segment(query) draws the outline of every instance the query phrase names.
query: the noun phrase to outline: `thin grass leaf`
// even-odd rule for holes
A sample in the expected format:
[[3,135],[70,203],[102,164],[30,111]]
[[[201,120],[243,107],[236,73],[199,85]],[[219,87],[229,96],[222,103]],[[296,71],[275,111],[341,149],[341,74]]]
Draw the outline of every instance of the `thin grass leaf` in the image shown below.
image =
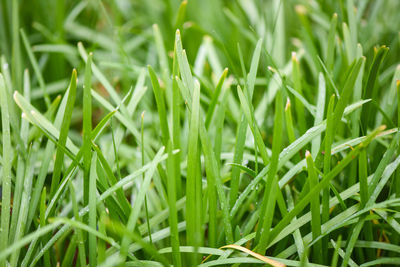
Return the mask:
[[[86,263],[86,255],[84,243],[84,237],[82,232],[81,229],[76,229],[76,234],[78,241],[77,241],[79,254],[78,256],[80,265],[85,267]],[[75,192],[74,186],[72,182],[69,182],[69,188],[71,200],[72,201],[73,211],[74,217],[77,222],[80,222],[81,220],[79,215],[79,211],[77,202]]]
[[160,123],[163,143],[164,146],[167,146],[168,141],[169,137],[168,121],[167,120],[166,110],[164,98],[164,93],[161,89],[159,84],[158,79],[154,71],[151,66],[148,66],[148,70],[151,81],[153,87],[154,95],[156,100],[157,108],[159,116]]
[[[305,258],[304,260],[308,262],[309,261],[306,252],[305,254],[305,249],[302,237],[299,229],[296,229],[294,232],[293,236],[299,257],[303,257]],[[287,197],[288,207],[288,211],[289,211],[294,208],[294,203],[293,198],[288,185],[284,187],[286,188],[285,189]],[[297,218],[295,217],[294,219],[296,220]]]
[[257,251],[263,253],[264,253],[268,244],[270,240],[270,234],[272,223],[272,218],[274,217],[274,213],[276,200],[276,193],[278,178],[277,179],[278,164],[279,156],[282,143],[283,119],[283,106],[281,93],[279,90],[276,96],[275,107],[275,111],[274,126],[273,135],[272,154],[270,166],[267,177],[262,205],[259,222],[261,226],[257,232],[256,240],[258,248]]
[[[318,125],[319,124],[323,121],[324,114],[325,102],[326,89],[324,76],[320,72],[319,77],[318,91],[317,108],[314,122],[314,126]],[[311,151],[313,158],[316,158],[318,152],[319,152],[321,144],[321,136],[317,136],[312,142]]]
[[10,134],[9,107],[8,109],[7,96],[6,89],[3,76],[4,75],[0,74],[0,102],[1,106],[2,126],[2,145],[3,149],[2,154],[2,193],[1,222],[0,229],[1,227],[0,236],[0,251],[4,251],[0,255],[5,255],[2,257],[0,256],[0,266],[5,266],[5,258],[7,254],[5,254],[8,246],[9,234],[10,212],[11,190],[11,182],[12,176],[11,172],[12,166],[12,150]]
[[331,240],[333,245],[335,246],[335,250],[333,255],[332,257],[331,266],[333,267],[337,266],[338,259],[339,253],[339,248],[340,250],[342,240],[340,239],[342,238],[340,235],[335,245],[333,241],[334,240]]
[[[88,194],[89,200],[88,204],[89,208],[88,225],[91,229],[96,230],[97,228],[97,222],[96,217],[97,213],[96,206],[97,198],[96,191],[96,178],[97,178],[95,166],[97,161],[97,156],[94,152],[92,159],[90,167],[89,184],[89,190]],[[90,233],[88,237],[89,245],[89,266],[97,266],[97,243],[96,236]]]
[[64,258],[61,264],[61,267],[64,267],[71,266],[71,265],[73,262],[76,250],[77,243],[76,239],[76,235],[74,235],[71,239],[71,241],[65,253]]
[[213,94],[212,99],[208,108],[205,121],[205,125],[207,129],[208,129],[212,119],[221,91],[222,87],[228,72],[228,69],[224,69],[224,70],[220,78]]
[[[319,194],[315,194],[310,201],[310,205],[311,215],[312,219],[311,220],[312,235],[314,240],[321,235],[321,228],[320,205],[320,199]],[[308,177],[309,185],[310,189],[308,190],[312,191],[314,187],[318,184],[319,180],[317,175],[315,171],[315,166],[311,155],[309,151],[306,151],[306,155],[305,155],[307,163]],[[322,263],[322,245],[321,241],[314,243],[313,252],[313,259],[318,263]]]
[[[46,206],[46,187],[43,187],[43,188],[40,201],[40,227],[43,228],[47,223],[46,216],[45,218]],[[44,256],[44,264],[46,267],[50,267],[51,265],[50,261],[50,257],[49,253],[45,253]],[[42,239],[42,243],[43,245],[46,241],[45,237],[43,237]]]
[[249,175],[254,178],[255,177],[257,176],[257,173],[251,169],[245,166],[239,164],[233,163],[227,163],[230,165],[234,166],[238,168]]
[[20,17],[19,10],[19,2],[15,0],[13,0],[11,6],[12,6],[11,11],[11,21],[12,21],[11,25],[12,25],[11,29],[12,41],[12,66],[13,64],[12,72],[12,76],[13,84],[18,87],[16,88],[21,88],[22,72],[23,69],[22,64],[22,58],[20,44],[20,40],[18,32],[19,26],[19,15]]
[[238,94],[243,111],[247,121],[248,121],[250,129],[251,129],[258,149],[265,164],[269,163],[269,157],[267,153],[266,148],[259,129],[254,120],[253,116],[251,115],[252,113],[252,109],[246,97],[239,86],[238,85],[237,90]]
[[360,191],[360,197],[361,207],[365,207],[366,203],[367,203],[369,194],[368,190],[368,186],[367,179],[368,175],[367,170],[368,172],[367,157],[367,153],[364,149],[360,154],[359,159],[359,171]]
[[[376,99],[377,97],[376,81],[379,76],[379,70],[382,63],[387,54],[389,49],[385,46],[382,46],[377,49],[374,49],[374,56],[373,61],[368,71],[367,76],[366,82],[363,87],[364,87],[363,98],[367,98]],[[364,125],[368,126],[371,121],[371,107],[365,107],[364,110],[362,119]]]
[[342,26],[343,33],[346,52],[348,62],[353,62],[356,53],[355,48],[356,43],[353,43],[353,41],[350,35],[350,31],[346,23],[343,23]]
[[167,169],[168,177],[167,186],[169,210],[169,223],[171,230],[171,237],[172,255],[173,265],[178,267],[182,265],[182,261],[180,251],[180,246],[178,228],[178,217],[176,205],[176,179],[178,178],[176,174],[174,158],[172,152],[172,145],[170,141],[167,150],[168,154],[167,165]]
[[290,98],[287,98],[287,100],[285,108],[285,116],[286,128],[288,136],[289,142],[290,143],[294,142],[296,139],[294,131],[293,121],[292,116],[291,107],[291,103]]
[[[142,144],[141,148],[142,166],[142,168],[145,164],[145,160],[144,145],[145,147],[144,138],[144,111],[141,115],[141,144]],[[149,218],[148,207],[147,202],[147,198],[145,195],[144,204],[145,206],[146,220],[149,236],[150,244],[154,244],[152,242],[151,234],[151,230]],[[143,172],[142,179],[144,182],[145,177],[144,173]],[[169,156],[172,155],[172,151],[170,154],[168,150],[169,155],[168,153]]]
[[92,120],[92,110],[91,87],[91,66],[93,54],[90,53],[86,62],[84,83],[83,92],[83,143],[82,147],[83,151],[83,163],[84,169],[83,184],[83,188],[84,205],[87,205],[89,202],[89,179],[90,167],[92,158],[91,149]]
[[[195,246],[201,246],[202,241],[201,236],[201,211],[195,209],[198,208],[201,202],[201,197],[198,193],[202,191],[201,187],[198,189],[199,183],[201,186],[201,177],[199,173],[200,167],[200,163],[199,159],[200,155],[199,146],[199,126],[200,102],[200,89],[199,85],[194,87],[190,117],[188,147],[188,164],[186,188],[187,196],[186,208],[187,236],[187,244]],[[195,263],[196,259],[196,255],[192,259]]]
[[326,65],[329,71],[332,71],[333,67],[334,58],[335,46],[335,38],[336,32],[337,20],[338,16],[335,12],[332,16],[331,22],[330,23],[330,27],[328,37],[328,44],[326,58]]
[[30,61],[34,70],[35,74],[37,78],[41,89],[43,93],[44,97],[47,107],[50,107],[50,98],[47,92],[46,86],[37,61],[33,53],[27,37],[23,29],[20,29],[20,32],[25,49],[28,55]]
[[184,22],[186,13],[187,5],[188,1],[187,0],[183,0],[179,6],[179,8],[177,14],[174,28],[177,29],[181,28]]
[[56,156],[50,191],[50,197],[54,196],[55,191],[58,186],[60,178],[63,165],[64,157],[64,151],[60,148],[66,145],[72,113],[75,101],[76,96],[77,80],[77,74],[76,70],[73,70],[70,85],[68,91],[68,97],[62,122],[60,132],[58,139],[58,143],[59,145],[57,149]]
[[[302,95],[302,90],[301,77],[299,63],[297,56],[295,52],[292,52],[292,78],[295,91],[301,95]],[[306,127],[306,122],[305,118],[304,107],[302,103],[299,98],[296,98],[295,103],[296,118],[299,122],[300,134],[304,134]]]

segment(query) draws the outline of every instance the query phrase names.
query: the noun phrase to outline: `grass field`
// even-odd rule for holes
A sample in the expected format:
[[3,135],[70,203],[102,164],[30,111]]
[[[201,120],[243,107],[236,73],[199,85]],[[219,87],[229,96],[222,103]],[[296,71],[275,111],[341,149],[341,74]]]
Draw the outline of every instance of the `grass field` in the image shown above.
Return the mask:
[[45,1],[10,0],[0,2],[0,106],[1,114],[0,155],[1,216],[0,229],[0,266],[257,266],[395,266],[400,264],[400,2],[396,0],[367,1],[357,0],[322,1],[316,0],[121,0]]

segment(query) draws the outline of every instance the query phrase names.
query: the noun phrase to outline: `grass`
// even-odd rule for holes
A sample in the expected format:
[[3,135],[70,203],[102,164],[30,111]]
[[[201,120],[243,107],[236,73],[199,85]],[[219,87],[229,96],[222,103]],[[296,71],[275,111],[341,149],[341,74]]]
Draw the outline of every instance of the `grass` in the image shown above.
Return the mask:
[[398,1],[305,1],[301,0],[251,1],[182,1],[178,0],[60,1],[50,4],[42,0],[31,2],[13,0],[0,3],[0,108],[1,114],[0,201],[0,266],[360,266],[395,265],[400,262],[400,168],[400,61]]

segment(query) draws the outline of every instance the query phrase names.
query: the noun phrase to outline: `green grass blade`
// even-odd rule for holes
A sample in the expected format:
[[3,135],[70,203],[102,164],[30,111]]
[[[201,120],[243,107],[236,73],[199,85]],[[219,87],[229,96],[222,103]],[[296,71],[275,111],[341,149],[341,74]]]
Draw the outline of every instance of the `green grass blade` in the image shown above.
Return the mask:
[[[382,63],[387,54],[389,49],[385,46],[382,46],[377,49],[374,49],[374,56],[373,61],[369,69],[367,76],[366,82],[363,87],[364,87],[363,97],[364,99],[368,98],[375,99],[377,98],[377,90],[376,81],[379,76],[379,70]],[[368,127],[371,121],[371,107],[365,106],[362,119],[364,128]]]
[[346,51],[346,57],[348,62],[351,63],[355,58],[355,44],[353,44],[353,41],[350,35],[350,31],[346,23],[343,23],[342,25],[344,40]]
[[[97,213],[96,206],[97,198],[96,191],[96,177],[97,179],[96,171],[96,167],[97,157],[95,153],[93,155],[90,168],[89,183],[89,190],[88,194],[89,198],[89,203],[88,201],[89,208],[88,225],[91,229],[96,230],[97,228],[97,222],[96,217]],[[90,233],[88,239],[89,243],[89,266],[97,266],[97,243],[96,236]]]
[[[302,88],[301,79],[300,66],[296,53],[292,52],[292,79],[295,91],[302,95]],[[296,118],[299,122],[300,135],[304,133],[306,128],[306,122],[305,118],[304,107],[300,100],[296,98],[295,103]]]
[[50,197],[54,196],[56,188],[58,187],[59,182],[62,170],[63,163],[64,159],[64,151],[60,148],[66,145],[72,113],[75,101],[76,96],[77,80],[77,74],[75,70],[72,73],[70,85],[68,91],[68,98],[67,103],[65,109],[64,115],[60,130],[60,134],[58,140],[58,144],[60,145],[57,149],[56,156],[52,178],[50,193]]
[[[332,143],[334,139],[334,126],[333,122],[334,116],[334,111],[335,95],[332,95],[330,98],[327,110],[327,128],[325,133],[324,142],[324,150],[323,169],[323,173],[328,173],[331,169],[331,153]],[[328,187],[323,190],[322,199],[322,207],[321,222],[324,223],[329,220],[329,208],[330,188]],[[322,240],[323,251],[324,255],[327,255],[325,251],[326,251],[328,244],[329,237],[327,237]]]
[[[173,148],[181,151],[181,135],[180,114],[180,106],[182,101],[181,98],[178,85],[177,80],[173,78],[172,81],[172,136]],[[181,170],[180,166],[181,158],[181,153],[179,152],[173,155],[174,159],[174,163],[176,174],[176,182],[177,198],[180,198],[182,194]],[[174,45],[173,68],[173,77],[177,77],[179,73],[179,68],[178,64],[176,48],[176,44]]]
[[[320,199],[319,194],[315,194],[310,201],[310,208],[312,217],[311,222],[312,234],[314,240],[321,235],[321,228],[320,205]],[[319,180],[315,170],[314,162],[311,155],[309,151],[306,151],[306,155],[305,155],[307,163],[308,175],[308,179],[309,183],[310,191],[318,184]],[[314,245],[313,250],[313,258],[316,263],[322,263],[322,245],[321,241],[317,241]]]
[[148,66],[148,70],[151,81],[153,88],[154,95],[156,100],[157,108],[159,116],[160,123],[163,143],[164,146],[167,146],[168,141],[169,137],[168,121],[167,119],[165,103],[164,98],[164,93],[161,89],[159,84],[158,79],[154,71],[151,66]]
[[[78,256],[80,265],[85,267],[86,263],[86,255],[84,243],[84,237],[82,232],[80,228],[76,230],[76,234],[78,241],[78,248],[79,254]],[[69,181],[69,187],[70,195],[72,203],[74,217],[76,221],[80,222],[81,220],[79,215],[79,211],[75,193],[75,189],[73,183]]]
[[332,242],[335,246],[335,250],[333,255],[332,257],[331,266],[333,267],[337,266],[338,259],[339,253],[339,249],[341,246],[341,242],[342,242],[341,238],[342,238],[340,235],[335,245],[333,239],[332,241],[331,239]]
[[329,71],[332,71],[334,63],[335,42],[336,31],[338,16],[336,13],[334,13],[331,20],[330,25],[330,27],[328,37],[328,43],[326,59],[326,65]]
[[[3,76],[4,75],[0,74],[0,102],[1,106],[2,126],[2,142],[3,146],[2,157],[2,200],[1,215],[0,251],[4,251],[0,255],[5,253],[4,252],[8,246],[9,234],[10,212],[11,190],[11,182],[12,176],[11,172],[12,166],[12,152],[13,150],[11,144],[10,132],[9,111],[7,100],[7,94]],[[2,259],[0,256],[0,266],[5,266],[5,255]]]
[[368,175],[367,170],[368,172],[367,158],[367,154],[365,150],[364,150],[360,152],[359,161],[359,175],[360,189],[361,207],[365,207],[366,204],[368,200],[369,195],[368,188],[368,184],[367,179]]
[[[201,223],[201,210],[195,211],[201,201],[198,194],[199,190],[201,192],[202,188],[198,188],[199,180],[201,181],[201,176],[199,175],[200,165],[199,157],[200,153],[199,148],[199,128],[200,102],[200,88],[195,86],[194,89],[190,117],[188,144],[188,154],[187,158],[188,166],[187,171],[186,192],[187,196],[186,209],[187,235],[187,244],[197,247],[197,246],[201,246],[201,231],[199,223]],[[192,261],[196,261],[195,256]]]
[[359,59],[358,59],[351,69],[350,73],[345,83],[339,100],[335,108],[334,113],[333,125],[337,125],[341,119],[343,115],[343,113],[350,99],[351,93],[357,78],[363,62],[366,59],[363,57]]
[[208,108],[205,121],[205,125],[207,129],[208,129],[212,119],[221,91],[222,87],[228,72],[228,69],[224,69],[224,70],[220,78],[213,94],[211,102]]
[[[314,126],[318,125],[323,121],[325,105],[325,98],[326,92],[325,81],[324,76],[320,72],[319,77],[318,94],[316,115],[315,118],[314,122]],[[312,142],[311,153],[313,158],[317,158],[316,157],[320,149],[321,143],[321,136],[317,136]]]
[[287,100],[285,108],[285,118],[287,134],[288,135],[289,143],[293,143],[296,139],[294,131],[293,121],[292,116],[291,107],[291,103],[290,98],[287,98]]
[[[47,221],[45,217],[46,205],[46,187],[43,187],[43,188],[40,201],[40,227],[43,228],[47,223]],[[46,267],[50,267],[51,265],[50,261],[50,257],[49,253],[45,253],[44,256],[44,264]],[[42,238],[43,243],[47,240],[44,238]]]
[[172,152],[172,145],[173,144],[169,143],[167,151],[168,152],[167,167],[168,181],[167,181],[169,213],[169,223],[171,230],[171,235],[172,257],[173,265],[178,267],[182,266],[182,263],[180,251],[180,246],[178,228],[178,216],[176,206],[176,187],[177,171],[176,173],[174,158]]
[[20,32],[22,39],[23,42],[30,61],[38,80],[41,89],[43,93],[44,97],[47,107],[50,107],[50,98],[47,92],[46,86],[37,61],[33,53],[27,37],[23,29],[21,29]]
[[[141,152],[142,164],[142,168],[145,164],[145,158],[144,145],[145,147],[144,138],[144,111],[141,115]],[[153,244],[151,234],[151,230],[149,218],[147,201],[147,197],[145,195],[144,203],[145,207],[146,219],[147,229],[148,227],[149,238],[150,244]],[[144,182],[145,177],[144,173],[143,172],[142,179]],[[168,155],[172,154],[173,153],[169,153]]]
[[260,225],[262,225],[257,232],[256,242],[258,247],[257,251],[263,253],[265,252],[267,245],[270,240],[270,234],[272,223],[272,219],[274,216],[274,211],[275,209],[277,184],[278,180],[277,176],[279,155],[280,153],[282,143],[283,123],[283,103],[282,96],[280,91],[278,91],[276,96],[275,107],[274,127],[273,134],[272,154],[270,166],[268,173],[267,180],[265,186],[264,196],[262,202],[262,206],[260,216]]
[[397,98],[398,104],[397,112],[398,118],[398,122],[397,124],[400,129],[400,80],[397,80],[396,83]]
[[186,13],[187,5],[188,1],[187,0],[183,0],[185,1],[182,1],[179,7],[178,12],[176,17],[175,26],[174,28],[177,29],[181,28],[184,22]]
[[[73,264],[74,257],[76,252],[76,248],[77,244],[76,235],[74,235],[71,239],[67,249],[64,256],[63,260],[61,264],[61,267],[65,267],[70,266]],[[79,253],[81,253],[80,250]]]
[[22,62],[22,58],[20,46],[20,40],[18,31],[19,27],[19,14],[20,16],[19,9],[19,1],[17,0],[13,0],[11,6],[12,4],[12,12],[11,16],[12,20],[12,29],[11,33],[12,37],[12,58],[11,56],[13,68],[12,69],[12,75],[13,85],[17,87],[17,88],[21,88],[22,73],[23,71]]
[[84,201],[84,205],[87,205],[89,201],[89,179],[90,167],[92,158],[91,151],[91,145],[92,123],[92,110],[91,87],[91,64],[93,55],[94,54],[90,53],[86,62],[84,83],[83,92],[83,143],[82,147],[83,151],[83,160],[84,172],[83,181],[84,195],[83,193]]
[[251,100],[253,96],[255,82],[257,74],[259,63],[260,57],[263,41],[261,38],[257,43],[252,57],[250,69],[246,80],[247,91],[249,94],[249,99]]
[[266,148],[259,129],[254,120],[252,113],[252,109],[248,100],[242,91],[239,85],[237,89],[237,90],[240,101],[245,117],[249,124],[249,126],[252,131],[258,150],[260,153],[263,160],[264,164],[267,164],[269,161],[269,156],[268,156]]
[[[245,116],[243,114],[236,132],[236,138],[234,154],[233,161],[234,164],[240,164],[242,163],[245,144],[247,133],[247,126],[248,124]],[[240,168],[233,167],[232,170],[230,186],[229,203],[231,209],[233,208],[237,199],[238,194],[239,190],[240,172]]]

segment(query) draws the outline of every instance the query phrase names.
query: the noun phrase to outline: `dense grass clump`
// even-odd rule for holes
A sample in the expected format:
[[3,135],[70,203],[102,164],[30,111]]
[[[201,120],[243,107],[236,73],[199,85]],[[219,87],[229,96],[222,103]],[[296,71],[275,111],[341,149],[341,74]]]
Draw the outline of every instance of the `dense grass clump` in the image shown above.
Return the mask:
[[400,31],[400,2],[396,0],[367,1],[347,0],[334,1],[296,0],[247,1],[197,0],[34,1],[12,0],[0,2],[0,41],[1,177],[0,266],[252,266],[258,264],[277,266],[367,266],[400,264]]

